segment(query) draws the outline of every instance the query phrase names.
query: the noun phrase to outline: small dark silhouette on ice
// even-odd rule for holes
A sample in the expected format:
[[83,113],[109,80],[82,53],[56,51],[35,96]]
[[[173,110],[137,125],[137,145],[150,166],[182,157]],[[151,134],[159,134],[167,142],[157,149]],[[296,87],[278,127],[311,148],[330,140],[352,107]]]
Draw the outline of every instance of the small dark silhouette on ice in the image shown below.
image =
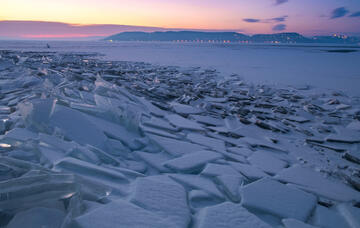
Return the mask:
[[48,44],[46,44],[47,48],[50,48],[50,45]]

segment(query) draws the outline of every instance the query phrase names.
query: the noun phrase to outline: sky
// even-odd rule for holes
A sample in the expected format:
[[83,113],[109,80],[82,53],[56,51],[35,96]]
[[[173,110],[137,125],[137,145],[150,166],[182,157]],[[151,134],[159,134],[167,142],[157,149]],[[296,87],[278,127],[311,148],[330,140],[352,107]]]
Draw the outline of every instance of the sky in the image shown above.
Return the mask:
[[[173,29],[178,30],[186,29],[190,30],[231,31],[241,32],[247,34],[286,32],[297,32],[307,36],[339,34],[360,36],[360,0],[0,0],[0,37],[15,38],[38,38],[101,37],[124,31],[152,31]],[[45,22],[57,22],[55,23],[43,23]]]

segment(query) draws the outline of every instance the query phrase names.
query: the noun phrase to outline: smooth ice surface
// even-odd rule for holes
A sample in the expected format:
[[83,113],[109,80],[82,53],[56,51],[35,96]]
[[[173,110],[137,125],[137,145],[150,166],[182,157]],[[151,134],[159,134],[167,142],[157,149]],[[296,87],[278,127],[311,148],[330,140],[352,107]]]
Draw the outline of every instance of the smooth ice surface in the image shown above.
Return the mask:
[[247,208],[257,210],[275,215],[281,218],[293,218],[297,219],[301,221],[306,221],[316,204],[317,200],[315,196],[293,187],[289,187],[276,181],[269,179],[265,178],[252,183],[243,187],[242,192],[242,205]]

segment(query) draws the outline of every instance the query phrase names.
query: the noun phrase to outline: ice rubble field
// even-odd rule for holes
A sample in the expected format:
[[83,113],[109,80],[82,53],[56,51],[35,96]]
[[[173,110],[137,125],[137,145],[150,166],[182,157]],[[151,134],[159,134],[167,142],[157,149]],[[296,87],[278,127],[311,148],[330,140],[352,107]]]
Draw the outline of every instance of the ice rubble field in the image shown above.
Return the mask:
[[248,85],[236,75],[221,80],[216,71],[197,68],[184,68],[157,66],[143,63],[97,60],[94,55],[70,53],[0,51],[0,227],[12,228],[17,227],[112,227],[191,227],[195,228],[274,227],[299,228],[319,227],[350,228],[360,227],[360,99],[339,92],[323,93],[309,87],[276,87]]
[[[65,52],[73,51],[82,52],[94,52],[104,54],[103,59],[110,60],[144,62],[166,66],[198,67],[215,69],[224,76],[235,74],[242,76],[248,83],[286,85],[298,85],[309,84],[322,89],[331,89],[342,90],[352,95],[360,96],[360,92],[358,88],[360,84],[360,46],[349,45],[339,46],[328,44],[271,45],[253,44],[246,45],[242,44],[177,43],[165,42],[117,42],[93,41],[0,41],[0,49],[6,49],[28,51],[48,51],[47,44],[51,46],[50,51]],[[359,50],[351,53],[329,53],[328,50],[338,50],[341,49]]]

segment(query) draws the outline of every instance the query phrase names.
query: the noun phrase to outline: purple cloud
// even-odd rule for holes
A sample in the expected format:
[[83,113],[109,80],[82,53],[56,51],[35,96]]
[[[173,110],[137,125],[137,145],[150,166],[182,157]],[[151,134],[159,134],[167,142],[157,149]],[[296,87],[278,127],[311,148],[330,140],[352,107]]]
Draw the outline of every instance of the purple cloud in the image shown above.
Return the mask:
[[243,19],[244,22],[253,23],[275,23],[282,22],[286,21],[286,20],[288,16],[286,15],[284,16],[278,17],[267,19],[263,19],[247,18]]
[[344,17],[349,11],[344,7],[341,7],[337,8],[332,11],[330,19],[334,19]]
[[278,22],[282,22],[286,21],[286,20],[288,16],[286,15],[287,16],[277,17],[270,19],[271,21]]
[[275,25],[272,29],[274,31],[281,31],[286,30],[286,25],[284,24],[279,24]]
[[360,17],[360,11],[357,12],[353,13],[348,17]]
[[249,23],[256,23],[262,21],[260,19],[246,18],[242,20]]
[[275,5],[278,5],[288,2],[288,0],[275,0]]

